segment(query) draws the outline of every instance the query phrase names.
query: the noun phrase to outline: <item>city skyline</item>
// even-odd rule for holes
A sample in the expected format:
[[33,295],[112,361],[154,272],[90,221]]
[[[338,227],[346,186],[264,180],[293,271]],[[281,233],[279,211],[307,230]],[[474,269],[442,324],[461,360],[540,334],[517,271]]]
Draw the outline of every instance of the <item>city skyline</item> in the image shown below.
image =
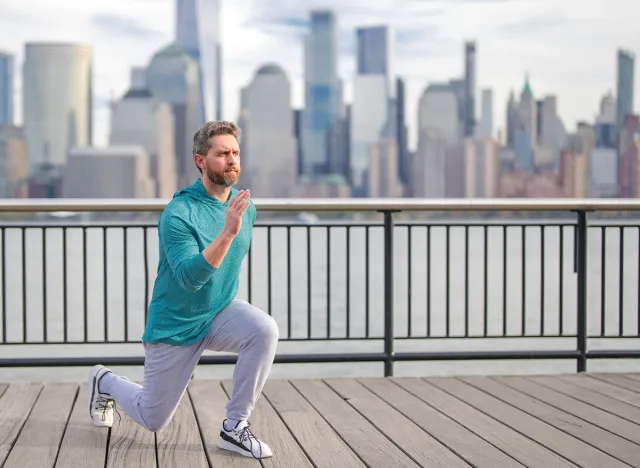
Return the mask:
[[[454,1],[404,2],[401,10],[353,1],[346,5],[334,1],[314,2],[241,0],[233,3],[221,1],[223,66],[223,119],[238,120],[240,89],[249,84],[256,70],[266,62],[275,62],[284,69],[292,83],[292,103],[296,107],[303,105],[304,33],[312,8],[330,8],[335,12],[338,28],[338,73],[345,83],[345,101],[351,102],[353,93],[351,88],[356,69],[356,27],[389,24],[395,31],[395,72],[406,79],[406,114],[410,135],[410,147],[415,148],[415,130],[419,97],[429,83],[464,76],[464,41],[473,40],[477,45],[476,114],[478,110],[480,88],[491,87],[494,95],[494,132],[504,126],[504,113],[509,91],[519,93],[528,72],[535,97],[551,94],[557,95],[559,114],[570,130],[579,120],[592,121],[597,114],[601,97],[616,87],[616,54],[619,47],[636,52],[640,50],[640,37],[634,33],[634,11],[640,12],[640,6],[632,0],[614,0],[603,7],[600,2],[569,1],[559,5],[546,1],[458,0]],[[174,38],[175,6],[173,0],[116,0],[108,5],[101,2],[85,4],[72,0],[53,6],[41,0],[27,0],[21,4],[0,6],[0,30],[7,33],[0,38],[0,48],[16,55],[16,102],[21,102],[21,71],[24,60],[24,43],[32,41],[73,41],[92,45],[94,52],[94,143],[100,147],[108,141],[109,121],[108,101],[121,98],[128,88],[131,67],[147,65],[151,55]],[[16,106],[16,123],[24,122],[20,107]],[[640,93],[635,94],[634,110],[639,108]],[[640,87],[640,74],[635,74],[636,87]],[[56,24],[50,21],[51,15],[56,15]]]

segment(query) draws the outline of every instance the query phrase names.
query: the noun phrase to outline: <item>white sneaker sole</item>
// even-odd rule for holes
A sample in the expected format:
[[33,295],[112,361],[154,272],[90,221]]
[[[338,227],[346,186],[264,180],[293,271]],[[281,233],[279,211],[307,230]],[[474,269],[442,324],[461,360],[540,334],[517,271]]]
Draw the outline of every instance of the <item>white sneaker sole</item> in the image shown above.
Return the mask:
[[[219,437],[217,442],[217,446],[222,449],[235,452],[246,457],[257,458],[251,452],[240,447]],[[260,459],[268,458],[272,456],[271,454],[264,454]]]

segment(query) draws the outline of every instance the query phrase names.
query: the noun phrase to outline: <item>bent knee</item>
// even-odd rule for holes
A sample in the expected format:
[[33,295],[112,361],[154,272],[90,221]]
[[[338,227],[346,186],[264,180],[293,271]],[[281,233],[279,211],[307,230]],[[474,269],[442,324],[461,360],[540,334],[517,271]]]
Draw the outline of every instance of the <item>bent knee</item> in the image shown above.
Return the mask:
[[259,338],[262,341],[269,343],[277,343],[279,339],[279,329],[277,323],[273,317],[267,315],[261,322],[260,326],[256,329],[255,333]]
[[146,429],[154,433],[160,431],[169,425],[172,419],[172,415],[160,414],[154,414],[153,413],[144,415],[144,425]]

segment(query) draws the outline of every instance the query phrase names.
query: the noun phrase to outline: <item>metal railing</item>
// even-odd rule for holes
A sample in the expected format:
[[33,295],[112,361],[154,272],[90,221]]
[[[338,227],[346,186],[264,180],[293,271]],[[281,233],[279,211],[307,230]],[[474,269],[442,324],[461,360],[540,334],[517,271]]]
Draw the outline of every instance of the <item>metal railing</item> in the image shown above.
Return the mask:
[[[330,362],[382,362],[385,376],[393,375],[394,362],[449,360],[575,359],[578,371],[586,371],[587,359],[640,358],[639,349],[588,348],[591,340],[640,338],[640,220],[587,220],[589,211],[640,212],[640,200],[508,200],[332,199],[328,200],[255,200],[259,212],[352,212],[379,213],[380,220],[334,220],[303,224],[293,219],[258,220],[250,252],[244,264],[241,295],[273,316],[280,326],[282,343],[380,342],[380,351],[321,352],[301,351],[277,354],[277,363]],[[9,220],[0,223],[0,270],[1,314],[0,367],[83,366],[98,362],[109,365],[139,365],[145,361],[142,356],[33,356],[29,348],[41,350],[40,346],[117,346],[139,343],[152,290],[158,250],[155,222],[139,222]],[[0,213],[85,212],[160,212],[168,200],[51,200],[7,200],[0,202]],[[576,218],[542,220],[532,219],[400,219],[399,211],[475,212],[563,212]],[[395,351],[399,342],[437,342],[440,349]],[[446,345],[457,340],[483,343],[484,349],[460,350]],[[235,356],[205,355],[202,363],[234,363]],[[500,339],[517,339],[524,344],[500,350],[490,346]],[[559,346],[554,340],[572,340],[571,348]],[[6,358],[9,348],[21,350]]]

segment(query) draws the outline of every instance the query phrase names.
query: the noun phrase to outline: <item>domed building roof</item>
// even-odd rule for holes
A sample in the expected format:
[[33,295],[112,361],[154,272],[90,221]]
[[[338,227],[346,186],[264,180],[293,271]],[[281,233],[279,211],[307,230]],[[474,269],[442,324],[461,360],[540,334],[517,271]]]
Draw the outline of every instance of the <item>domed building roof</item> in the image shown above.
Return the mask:
[[272,75],[276,74],[285,75],[285,72],[282,67],[274,63],[269,63],[262,66],[257,70],[256,75]]

